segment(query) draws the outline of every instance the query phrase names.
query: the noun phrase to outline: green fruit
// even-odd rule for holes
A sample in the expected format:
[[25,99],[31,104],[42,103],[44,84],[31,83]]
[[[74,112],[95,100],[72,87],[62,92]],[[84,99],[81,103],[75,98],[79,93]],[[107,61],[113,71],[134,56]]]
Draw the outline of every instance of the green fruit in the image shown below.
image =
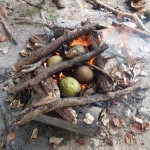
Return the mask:
[[79,44],[75,45],[69,50],[76,50],[78,53],[78,55],[85,53],[86,53],[86,52],[85,48],[81,45],[77,45]]
[[60,56],[53,56],[49,58],[48,57],[47,64],[48,62],[48,66],[50,66],[54,64],[58,63],[62,61],[62,57]]
[[59,87],[62,95],[68,97],[72,97],[76,96],[80,93],[81,89],[79,82],[74,78],[70,77],[66,77],[62,79],[61,79],[59,83]]
[[94,75],[93,71],[88,67],[88,66],[85,65],[81,66],[75,69],[74,73],[74,77],[81,83],[87,83],[93,79]]

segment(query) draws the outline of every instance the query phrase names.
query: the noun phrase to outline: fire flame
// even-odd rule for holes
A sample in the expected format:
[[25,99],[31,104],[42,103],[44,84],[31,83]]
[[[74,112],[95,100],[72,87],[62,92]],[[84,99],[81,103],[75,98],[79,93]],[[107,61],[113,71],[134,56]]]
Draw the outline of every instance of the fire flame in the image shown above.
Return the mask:
[[82,90],[84,90],[87,86],[87,84],[80,84]]
[[86,47],[90,45],[92,42],[92,35],[86,35],[88,36],[83,36],[76,38],[78,39],[73,40],[71,44],[69,45],[72,46],[73,46],[78,44]]
[[97,56],[95,56],[91,58],[87,63],[91,65],[95,63],[95,58],[96,60]]
[[59,74],[59,79],[63,79],[65,76],[62,72]]

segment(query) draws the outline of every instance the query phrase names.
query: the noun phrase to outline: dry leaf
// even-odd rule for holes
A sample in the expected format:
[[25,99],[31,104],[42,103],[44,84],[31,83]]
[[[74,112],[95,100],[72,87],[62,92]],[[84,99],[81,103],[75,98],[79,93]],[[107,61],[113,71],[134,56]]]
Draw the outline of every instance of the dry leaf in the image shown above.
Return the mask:
[[141,71],[139,75],[142,76],[148,77],[146,76],[148,76],[147,72],[143,71]]
[[119,69],[121,72],[127,72],[127,68],[124,64],[120,64]]
[[14,102],[13,100],[9,106],[9,108],[14,109],[19,108],[23,106],[23,103],[22,105],[20,100],[16,100],[15,98]]
[[144,122],[142,125],[142,132],[145,132],[150,125],[148,122]]
[[133,120],[139,123],[143,124],[143,120],[135,116],[133,116]]
[[134,67],[133,71],[134,77],[137,77],[140,73],[142,69],[142,65],[139,63],[137,63]]
[[76,143],[82,146],[86,146],[84,145],[86,144],[84,139],[83,138],[79,138],[75,140],[75,144]]
[[130,128],[133,133],[141,133],[142,131],[142,124],[137,122],[134,122],[134,123],[130,125]]
[[8,38],[4,36],[0,36],[0,42],[4,42],[8,40]]
[[50,137],[49,142],[54,144],[58,145],[62,142],[64,138],[52,137]]
[[34,128],[32,132],[32,134],[30,138],[30,139],[34,140],[38,138],[38,128]]
[[16,139],[16,133],[14,132],[9,132],[9,134],[7,136],[7,141],[9,142]]
[[85,115],[84,122],[87,124],[92,124],[94,120],[94,118],[91,114],[87,113]]
[[1,4],[0,7],[0,15],[7,19],[8,17],[8,15],[6,10]]
[[109,128],[109,132],[111,135],[115,135],[119,132],[119,128],[111,128],[113,127]]
[[0,142],[0,150],[4,147],[4,143],[2,142]]
[[128,66],[135,65],[137,62],[136,58],[135,58],[132,56],[131,56],[127,59],[128,65]]
[[125,133],[125,139],[126,143],[131,144],[133,144],[134,140],[135,142],[135,138],[132,134],[128,133]]
[[115,126],[120,128],[124,126],[125,126],[126,123],[125,122],[123,119],[113,118],[113,122]]

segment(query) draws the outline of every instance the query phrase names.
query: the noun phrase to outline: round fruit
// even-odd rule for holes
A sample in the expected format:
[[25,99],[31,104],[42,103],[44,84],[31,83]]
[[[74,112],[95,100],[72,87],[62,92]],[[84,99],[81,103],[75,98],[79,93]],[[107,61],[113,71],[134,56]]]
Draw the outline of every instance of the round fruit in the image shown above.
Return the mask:
[[93,71],[88,67],[88,66],[85,65],[81,66],[75,69],[74,73],[74,77],[81,83],[87,83],[93,79],[94,75]]
[[85,48],[81,45],[77,45],[79,44],[75,45],[70,49],[74,49],[77,50],[78,54],[79,55],[85,53],[86,53],[86,52]]
[[48,62],[48,66],[50,66],[54,64],[58,63],[62,61],[62,57],[60,56],[59,56],[55,55],[57,56],[53,56],[49,58],[48,57],[47,64]]
[[59,83],[59,85],[60,91],[62,95],[68,97],[72,97],[76,96],[80,93],[81,89],[79,82],[74,78],[70,77],[66,77],[62,79],[61,79]]
[[79,44],[75,45],[71,48],[69,50],[65,57],[69,59],[73,58],[84,53],[86,53],[86,52],[85,48],[81,45],[77,45]]

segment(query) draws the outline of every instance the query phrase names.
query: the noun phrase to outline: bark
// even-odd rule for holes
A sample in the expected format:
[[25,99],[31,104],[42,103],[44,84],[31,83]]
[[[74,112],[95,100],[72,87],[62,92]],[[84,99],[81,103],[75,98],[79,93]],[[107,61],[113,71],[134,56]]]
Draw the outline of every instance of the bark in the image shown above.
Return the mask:
[[[128,94],[129,94],[136,90],[143,89],[141,90],[149,89],[150,87],[150,86],[148,83],[140,82],[132,86],[122,90],[114,92],[110,92],[106,94],[97,94],[89,96],[65,98],[61,98],[55,97],[56,98],[50,97],[46,97],[48,103],[44,105],[31,105],[24,110],[18,115],[13,119],[16,125],[23,125],[37,117],[43,114],[44,113],[50,112],[57,109],[74,106],[85,105],[101,101],[105,101],[117,99],[122,96]],[[43,101],[43,98],[42,100],[39,101]]]
[[34,52],[29,56],[22,60],[21,60],[18,62],[13,66],[13,70],[16,72],[18,72],[22,70],[22,66],[32,64],[38,61],[42,58],[47,56],[51,54],[50,53],[54,51],[62,45],[62,43],[71,41],[72,40],[78,37],[79,36],[89,33],[94,30],[97,29],[101,29],[106,28],[106,27],[96,24],[92,25],[94,24],[89,24],[87,25],[86,25],[80,28],[78,28],[70,32],[65,34],[54,41],[53,41],[49,44],[45,46],[45,47],[38,50]]
[[49,76],[54,74],[64,69],[69,68],[81,62],[83,62],[90,59],[92,57],[103,52],[108,48],[107,44],[103,44],[101,47],[96,50],[90,52],[74,58],[70,60],[65,61],[51,66],[51,67],[44,68],[42,73],[38,75],[32,79],[28,80],[23,83],[19,84],[16,86],[11,88],[10,91],[15,94],[30,86],[34,86],[33,87],[38,84],[43,80],[44,80]]

